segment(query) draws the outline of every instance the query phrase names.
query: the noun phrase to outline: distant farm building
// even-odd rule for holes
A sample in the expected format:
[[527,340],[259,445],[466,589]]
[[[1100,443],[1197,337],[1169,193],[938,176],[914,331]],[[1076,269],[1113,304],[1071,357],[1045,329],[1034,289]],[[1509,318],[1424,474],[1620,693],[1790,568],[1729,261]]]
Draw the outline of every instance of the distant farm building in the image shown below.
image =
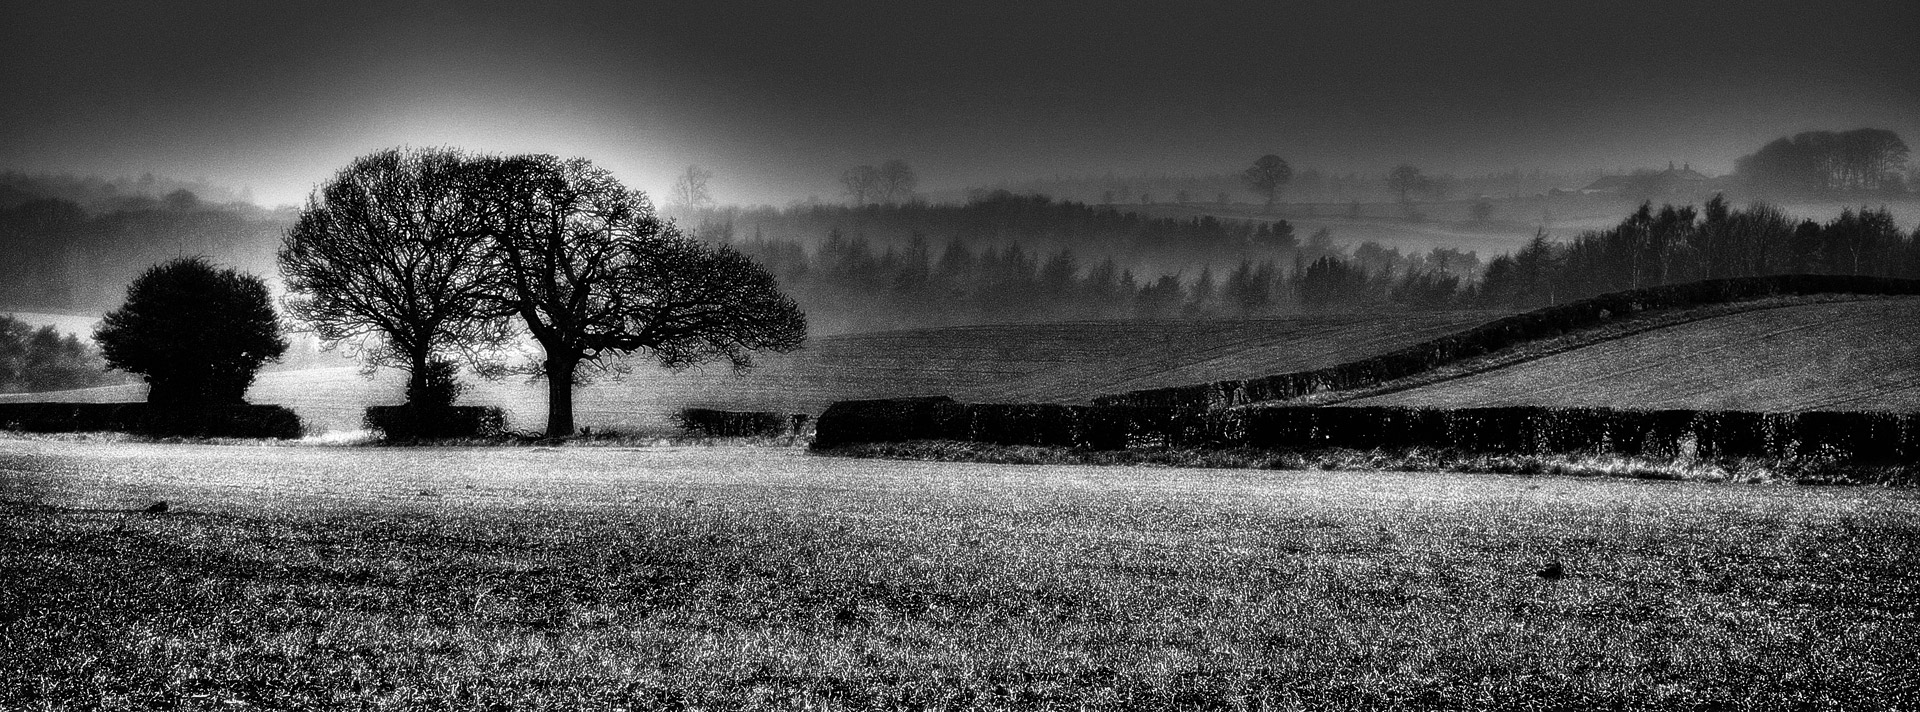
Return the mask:
[[1658,171],[1642,169],[1625,175],[1602,176],[1577,192],[1585,195],[1606,194],[1640,197],[1675,195],[1694,195],[1713,189],[1714,179],[1692,169],[1688,163],[1676,168],[1671,162],[1666,170]]

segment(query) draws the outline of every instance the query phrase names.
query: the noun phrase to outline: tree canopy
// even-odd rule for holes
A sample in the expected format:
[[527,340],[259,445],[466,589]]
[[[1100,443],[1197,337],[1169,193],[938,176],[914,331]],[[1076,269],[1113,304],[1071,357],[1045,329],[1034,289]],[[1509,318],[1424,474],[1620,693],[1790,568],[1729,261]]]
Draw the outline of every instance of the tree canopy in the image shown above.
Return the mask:
[[1863,128],[1844,132],[1810,131],[1772,141],[1754,153],[1737,160],[1735,173],[1749,184],[1764,191],[1801,195],[1831,192],[1866,192],[1886,190],[1904,190],[1905,186],[1901,172],[1908,160],[1909,148],[1896,133],[1881,129]]
[[277,258],[289,292],[287,310],[329,343],[354,342],[369,364],[399,367],[409,372],[408,400],[417,405],[446,405],[452,391],[430,381],[449,373],[428,364],[504,342],[509,336],[503,307],[493,299],[501,276],[492,265],[491,243],[471,203],[475,177],[470,157],[451,149],[388,149],[357,159],[314,193],[283,241]]
[[502,278],[495,300],[514,311],[545,353],[538,370],[549,380],[548,436],[559,437],[573,433],[572,393],[581,364],[612,366],[609,357],[646,351],[671,368],[724,358],[740,369],[751,365],[750,352],[758,350],[788,351],[799,347],[805,336],[805,317],[762,267],[729,248],[709,248],[680,233],[672,224],[659,218],[644,194],[627,189],[608,172],[583,159],[564,160],[543,154],[481,160],[482,186],[478,203]]
[[215,267],[202,257],[179,258],[151,267],[129,285],[125,305],[106,314],[94,334],[108,366],[143,376],[150,385],[148,401],[156,405],[189,406],[240,404],[258,369],[267,361],[278,359],[287,349],[265,283],[258,277]]

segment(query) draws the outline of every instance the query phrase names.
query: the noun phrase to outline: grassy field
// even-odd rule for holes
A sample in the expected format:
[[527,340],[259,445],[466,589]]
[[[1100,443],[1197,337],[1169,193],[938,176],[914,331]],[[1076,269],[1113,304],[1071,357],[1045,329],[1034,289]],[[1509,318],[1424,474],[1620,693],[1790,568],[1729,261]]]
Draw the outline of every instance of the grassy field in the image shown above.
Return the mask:
[[[823,458],[784,448],[429,448],[243,447],[9,438],[0,447],[0,708],[13,709],[423,709],[1908,709],[1920,696],[1913,641],[1920,630],[1920,493],[1896,490],[1396,473],[1011,466]],[[1553,560],[1565,565],[1559,581],[1535,573]],[[166,514],[138,513],[156,499],[172,503]]]
[[[1092,322],[983,326],[886,332],[819,338],[794,354],[764,356],[758,368],[741,376],[722,366],[675,373],[642,365],[623,380],[603,380],[576,391],[576,419],[597,429],[659,430],[671,427],[670,416],[687,406],[818,414],[835,400],[943,394],[970,401],[1082,402],[1100,394],[1323,366],[1396,348],[1477,324],[1496,316],[1482,311],[1448,313],[1206,321]],[[341,367],[262,373],[249,393],[251,402],[288,405],[311,426],[335,431],[358,429],[364,406],[403,401],[404,381],[398,372],[383,372],[370,381],[342,360]],[[516,379],[476,383],[463,402],[505,407],[515,428],[534,430],[545,420],[545,384]],[[134,401],[144,399],[144,384],[48,394],[0,395],[0,400]]]
[[1903,411],[1920,409],[1920,299],[1898,298],[1813,304],[1735,313],[1640,333],[1417,388],[1347,402],[1351,405],[1399,405],[1449,408],[1518,405],[1749,410],[1756,411],[1849,410]]

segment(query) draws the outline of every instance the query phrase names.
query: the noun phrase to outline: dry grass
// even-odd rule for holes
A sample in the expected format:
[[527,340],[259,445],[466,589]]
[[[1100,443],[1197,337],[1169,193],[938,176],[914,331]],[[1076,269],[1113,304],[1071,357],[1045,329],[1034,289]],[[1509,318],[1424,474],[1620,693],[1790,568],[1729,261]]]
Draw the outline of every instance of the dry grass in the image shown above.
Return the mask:
[[[984,465],[824,458],[780,448],[284,448],[14,440],[0,446],[0,707],[19,709],[660,709],[1888,709],[1917,699],[1912,644],[1920,602],[1920,501],[1912,491],[1477,475]],[[1533,572],[1557,559],[1569,575],[1553,582]],[[166,515],[132,513],[155,499],[174,505]]]

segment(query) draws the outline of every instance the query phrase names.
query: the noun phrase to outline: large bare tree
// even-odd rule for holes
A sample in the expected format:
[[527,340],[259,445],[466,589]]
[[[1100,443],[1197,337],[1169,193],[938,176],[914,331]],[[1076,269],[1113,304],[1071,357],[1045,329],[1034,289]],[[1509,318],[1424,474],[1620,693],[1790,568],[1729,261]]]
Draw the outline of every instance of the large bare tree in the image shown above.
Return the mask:
[[759,350],[788,351],[799,347],[805,338],[805,317],[763,268],[728,248],[709,248],[680,233],[657,215],[644,194],[627,189],[608,172],[583,159],[565,160],[546,155],[525,155],[485,160],[482,211],[504,279],[496,299],[514,309],[544,353],[538,368],[549,385],[548,437],[564,437],[575,432],[572,395],[582,365],[617,367],[617,356],[647,351],[669,368],[723,358],[742,369],[751,364],[750,353]]
[[474,160],[453,149],[387,149],[357,159],[316,190],[283,241],[277,258],[290,295],[284,301],[289,312],[326,342],[354,344],[368,364],[399,367],[409,372],[408,401],[416,405],[446,405],[452,398],[449,370],[443,366],[461,351],[471,353],[502,342],[508,335],[505,311],[492,298],[499,290],[500,273],[494,268],[490,242],[471,204]]

